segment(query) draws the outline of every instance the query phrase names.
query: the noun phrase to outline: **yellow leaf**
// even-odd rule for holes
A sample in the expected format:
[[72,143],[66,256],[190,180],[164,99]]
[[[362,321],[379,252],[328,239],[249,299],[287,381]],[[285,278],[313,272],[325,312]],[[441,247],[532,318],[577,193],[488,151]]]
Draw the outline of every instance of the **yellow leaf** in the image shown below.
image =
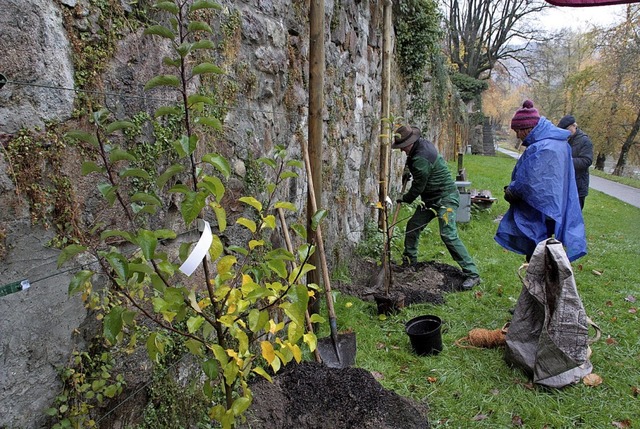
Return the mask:
[[253,233],[257,232],[256,231],[256,223],[253,221],[243,217],[240,217],[236,222],[236,223],[244,226],[248,229]]
[[271,364],[274,360],[276,357],[275,352],[273,348],[273,345],[268,341],[262,341],[261,344],[262,357],[271,365]]
[[315,350],[317,346],[317,338],[315,334],[313,333],[307,333],[303,335],[303,339],[304,343],[308,345],[311,352],[315,351]]
[[254,367],[252,371],[260,375],[266,379],[270,382],[272,382],[272,379],[268,373],[261,367]]
[[249,243],[250,250],[252,250],[256,247],[265,245],[264,244],[264,241],[262,240],[250,240]]
[[228,255],[223,257],[219,260],[217,265],[218,273],[222,274],[227,273],[229,272],[232,267],[237,261],[236,257],[232,255]]

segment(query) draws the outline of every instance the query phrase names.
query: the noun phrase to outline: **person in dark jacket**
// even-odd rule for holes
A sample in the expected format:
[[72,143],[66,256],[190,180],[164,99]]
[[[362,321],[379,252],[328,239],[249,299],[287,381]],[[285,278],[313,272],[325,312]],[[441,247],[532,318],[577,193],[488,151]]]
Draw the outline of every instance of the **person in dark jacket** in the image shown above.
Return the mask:
[[584,208],[585,199],[588,194],[589,184],[589,168],[592,164],[593,160],[593,145],[589,136],[579,129],[574,116],[570,115],[565,115],[559,122],[557,126],[560,128],[565,129],[571,132],[568,141],[572,151],[572,156],[575,173],[575,178],[579,197],[580,207]]
[[407,180],[412,177],[410,189],[396,202],[401,203],[411,203],[420,196],[422,204],[416,210],[408,222],[405,235],[403,258],[403,265],[413,266],[417,263],[418,243],[420,235],[429,222],[437,216],[439,225],[440,236],[452,257],[459,265],[467,277],[461,286],[465,290],[469,290],[481,281],[477,267],[458,235],[456,225],[456,211],[459,205],[459,193],[446,162],[438,152],[437,148],[429,141],[422,137],[419,129],[415,127],[401,126],[396,130],[392,149],[399,149],[407,155],[407,167],[409,175],[403,173],[403,180]]
[[528,262],[531,257],[537,244],[553,236],[564,244],[569,261],[573,261],[585,255],[587,250],[584,222],[580,208],[570,147],[567,141],[570,133],[553,125],[550,121],[539,115],[531,100],[526,100],[513,116],[511,126],[526,149],[519,158],[513,170],[510,183],[505,189],[505,199],[511,206],[502,218],[494,238],[505,249],[525,255]]

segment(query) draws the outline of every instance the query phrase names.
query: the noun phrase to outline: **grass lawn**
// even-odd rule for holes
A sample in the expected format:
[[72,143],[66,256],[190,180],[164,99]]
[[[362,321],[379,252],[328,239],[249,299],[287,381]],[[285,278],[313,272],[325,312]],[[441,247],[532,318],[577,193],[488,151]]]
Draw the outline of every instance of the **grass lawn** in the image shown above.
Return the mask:
[[[400,394],[428,404],[430,421],[433,428],[502,428],[517,427],[542,428],[574,428],[640,427],[640,323],[636,310],[640,294],[640,210],[594,190],[587,197],[584,213],[587,233],[589,254],[573,263],[577,286],[588,315],[603,329],[602,339],[592,345],[594,373],[602,377],[603,383],[593,388],[581,383],[557,391],[531,385],[522,371],[506,366],[501,349],[471,349],[458,347],[453,343],[474,328],[499,329],[510,319],[509,309],[514,306],[522,287],[516,272],[525,257],[504,251],[493,239],[497,225],[497,218],[507,210],[507,203],[502,200],[502,187],[508,183],[515,160],[505,156],[487,157],[466,154],[464,164],[472,188],[490,190],[499,199],[490,210],[472,212],[472,222],[459,225],[460,235],[479,267],[484,282],[472,291],[448,294],[444,305],[421,304],[407,307],[399,314],[380,320],[374,304],[338,294],[336,307],[339,329],[354,329],[358,340],[357,365],[378,374],[382,385]],[[411,351],[408,337],[404,332],[404,323],[413,317],[425,314],[438,315],[443,321],[443,352],[436,356],[419,357]],[[455,265],[438,236],[437,223],[433,221],[421,240],[419,260],[432,260]]]

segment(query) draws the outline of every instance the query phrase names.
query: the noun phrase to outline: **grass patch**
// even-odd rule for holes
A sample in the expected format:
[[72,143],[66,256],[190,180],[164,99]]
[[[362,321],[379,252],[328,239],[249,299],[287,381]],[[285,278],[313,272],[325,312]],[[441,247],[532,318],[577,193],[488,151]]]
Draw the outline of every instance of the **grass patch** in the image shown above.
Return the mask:
[[[634,298],[640,298],[640,230],[638,226],[640,210],[594,190],[590,194],[584,211],[589,254],[573,263],[576,281],[587,313],[603,330],[603,338],[592,345],[594,372],[605,380],[598,388],[579,384],[560,390],[550,390],[531,386],[523,373],[506,365],[501,349],[460,349],[453,343],[474,328],[499,329],[511,318],[508,309],[513,307],[522,288],[516,273],[525,257],[504,251],[493,239],[497,226],[496,219],[506,211],[507,203],[502,200],[502,187],[508,183],[515,160],[503,156],[489,157],[466,155],[464,161],[472,188],[491,190],[498,200],[489,211],[473,211],[471,223],[459,224],[459,234],[480,269],[484,282],[472,291],[447,294],[445,305],[420,304],[407,307],[400,314],[381,320],[374,304],[338,293],[336,308],[339,329],[353,329],[357,334],[358,349],[357,366],[380,373],[382,385],[400,394],[428,404],[430,410],[429,419],[433,428],[502,428],[515,427],[520,419],[525,428],[565,428],[574,427],[605,428],[626,420],[639,425],[640,352],[639,321]],[[413,317],[431,313],[442,318],[444,351],[437,356],[418,357],[411,351],[408,337],[404,332],[404,323]],[[455,265],[438,236],[435,220],[422,240],[419,258]]]

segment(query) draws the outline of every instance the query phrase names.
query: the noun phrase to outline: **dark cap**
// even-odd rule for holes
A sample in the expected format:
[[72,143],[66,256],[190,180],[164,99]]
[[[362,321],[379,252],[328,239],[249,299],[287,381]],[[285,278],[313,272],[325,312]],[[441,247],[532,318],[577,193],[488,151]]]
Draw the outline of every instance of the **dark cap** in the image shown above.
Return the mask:
[[393,149],[401,149],[408,146],[418,140],[421,134],[420,130],[416,127],[402,126],[395,131],[395,135],[394,142],[391,147]]
[[558,122],[557,127],[564,129],[567,129],[567,127],[576,123],[575,117],[571,115],[566,115]]

